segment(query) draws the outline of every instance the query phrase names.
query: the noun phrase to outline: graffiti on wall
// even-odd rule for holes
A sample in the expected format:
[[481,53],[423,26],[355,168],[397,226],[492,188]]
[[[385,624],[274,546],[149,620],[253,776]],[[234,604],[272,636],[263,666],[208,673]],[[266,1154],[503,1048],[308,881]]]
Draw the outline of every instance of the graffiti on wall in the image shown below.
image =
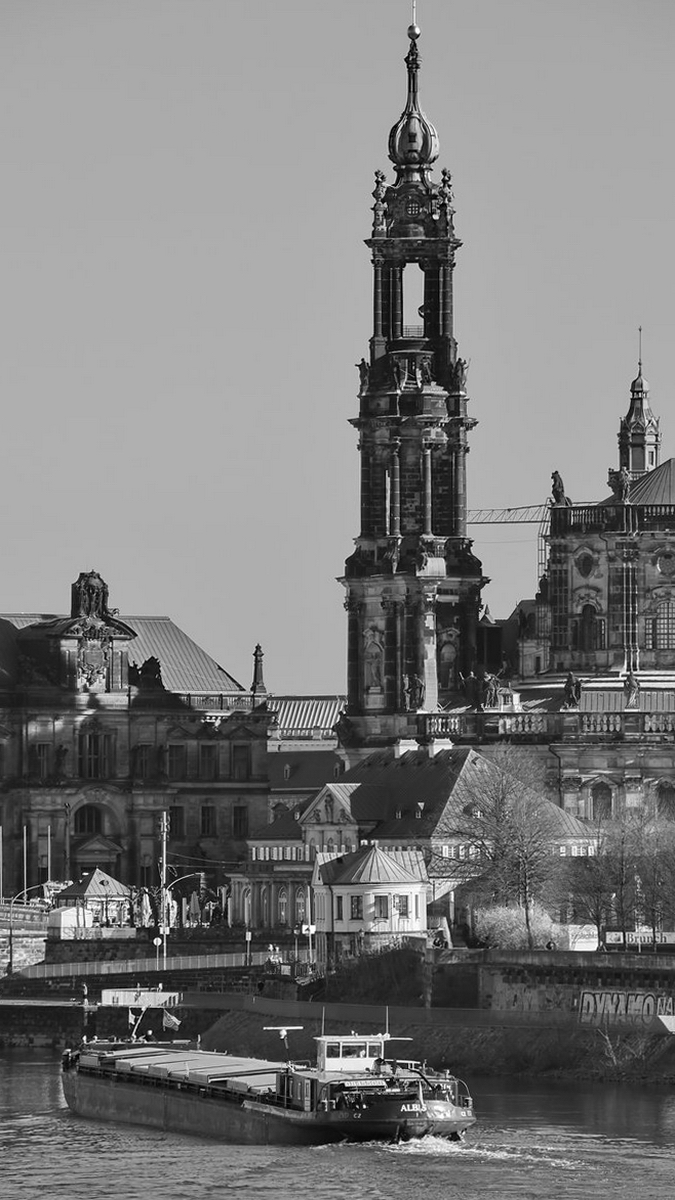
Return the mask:
[[616,1024],[640,1026],[648,1026],[656,1016],[675,1015],[675,998],[671,995],[649,991],[629,990],[585,990],[581,993],[579,1007],[579,1022],[584,1025],[601,1026]]

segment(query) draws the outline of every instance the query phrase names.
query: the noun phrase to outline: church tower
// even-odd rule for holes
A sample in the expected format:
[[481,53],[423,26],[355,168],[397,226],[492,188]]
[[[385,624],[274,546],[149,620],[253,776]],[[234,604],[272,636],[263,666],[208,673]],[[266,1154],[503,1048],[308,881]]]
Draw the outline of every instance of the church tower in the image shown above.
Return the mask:
[[631,399],[628,414],[621,420],[618,438],[619,446],[619,468],[628,470],[632,481],[659,466],[661,438],[659,419],[655,417],[649,402],[649,386],[642,373],[642,363],[640,359],[637,378],[631,383]]
[[466,486],[467,432],[477,423],[468,416],[467,363],[460,355],[453,331],[453,271],[460,242],[455,233],[451,173],[443,169],[439,184],[430,179],[439,151],[437,132],[421,109],[419,99],[419,28],[413,24],[408,31],[406,107],[389,134],[389,156],[395,171],[391,184],[380,170],[375,175],[372,236],[367,241],[373,264],[373,324],[369,358],[360,361],[360,412],[352,422],[359,434],[361,528],[354,553],[347,559],[344,580],[348,618],[348,709],[341,733],[343,744],[365,751],[419,736],[418,713],[438,711],[457,688],[459,673],[468,674],[476,665],[476,632],[481,588],[486,581],[467,535]]

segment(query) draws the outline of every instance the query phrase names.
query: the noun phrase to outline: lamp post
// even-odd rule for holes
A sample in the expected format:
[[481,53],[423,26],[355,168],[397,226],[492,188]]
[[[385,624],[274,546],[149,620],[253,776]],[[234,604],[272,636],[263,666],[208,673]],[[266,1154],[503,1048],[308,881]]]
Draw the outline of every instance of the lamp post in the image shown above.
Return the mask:
[[43,884],[36,884],[27,888],[23,888],[13,896],[10,902],[9,925],[8,950],[8,956],[7,975],[13,975],[13,922],[14,904],[22,896],[25,898],[28,893],[42,888]]

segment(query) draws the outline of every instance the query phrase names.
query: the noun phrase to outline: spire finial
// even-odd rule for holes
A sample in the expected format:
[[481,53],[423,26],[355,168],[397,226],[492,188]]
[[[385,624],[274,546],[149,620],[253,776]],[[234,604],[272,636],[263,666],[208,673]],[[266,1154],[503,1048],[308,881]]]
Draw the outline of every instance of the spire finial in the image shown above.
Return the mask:
[[643,373],[642,372],[642,327],[641,324],[638,328],[639,338],[639,374]]
[[412,17],[411,24],[408,29],[408,35],[411,40],[415,41],[419,38],[421,31],[418,26],[416,13],[417,9],[417,0],[412,0]]

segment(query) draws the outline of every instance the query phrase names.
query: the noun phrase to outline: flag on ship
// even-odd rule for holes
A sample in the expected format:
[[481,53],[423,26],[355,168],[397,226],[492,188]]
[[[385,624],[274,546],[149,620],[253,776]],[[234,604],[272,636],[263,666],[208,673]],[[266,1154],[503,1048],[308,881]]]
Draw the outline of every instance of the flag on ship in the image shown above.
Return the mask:
[[163,1016],[163,1029],[177,1030],[181,1024],[181,1020],[177,1018],[164,1009]]
[[130,1008],[128,1012],[128,1024],[131,1028],[136,1024],[137,1018],[135,1014],[131,1008]]

